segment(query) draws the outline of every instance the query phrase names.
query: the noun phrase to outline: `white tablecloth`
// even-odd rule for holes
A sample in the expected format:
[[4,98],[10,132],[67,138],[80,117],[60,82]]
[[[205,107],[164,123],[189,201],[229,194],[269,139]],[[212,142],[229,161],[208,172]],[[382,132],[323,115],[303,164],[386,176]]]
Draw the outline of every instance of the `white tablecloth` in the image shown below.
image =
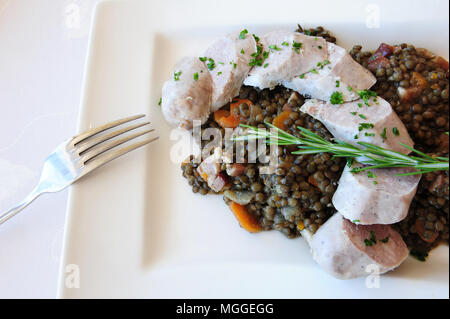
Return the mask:
[[[47,154],[63,140],[75,134],[82,80],[91,16],[96,0],[0,0],[0,207],[0,212],[5,211],[26,196],[38,180],[41,166]],[[55,298],[62,242],[67,194],[67,190],[57,194],[44,195],[17,216],[0,227],[0,298]]]

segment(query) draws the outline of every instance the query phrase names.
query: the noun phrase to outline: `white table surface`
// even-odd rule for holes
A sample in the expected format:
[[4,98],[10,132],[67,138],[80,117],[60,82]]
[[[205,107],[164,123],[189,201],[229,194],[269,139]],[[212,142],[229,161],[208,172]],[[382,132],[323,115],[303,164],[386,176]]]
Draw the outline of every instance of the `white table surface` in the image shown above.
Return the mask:
[[[75,133],[91,15],[97,0],[0,0],[0,207],[0,212],[5,211],[26,196],[37,181],[42,163],[49,152],[62,141]],[[44,195],[17,216],[0,227],[0,298],[55,298],[66,208],[67,190],[57,194]]]

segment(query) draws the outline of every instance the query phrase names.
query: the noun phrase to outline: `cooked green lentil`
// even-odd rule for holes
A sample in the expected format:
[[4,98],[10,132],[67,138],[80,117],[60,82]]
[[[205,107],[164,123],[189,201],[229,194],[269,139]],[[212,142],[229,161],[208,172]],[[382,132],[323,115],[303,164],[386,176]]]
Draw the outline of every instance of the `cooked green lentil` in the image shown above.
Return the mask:
[[[311,155],[292,155],[292,151],[296,150],[296,146],[278,146],[280,165],[272,175],[259,175],[259,167],[266,164],[245,164],[245,171],[241,176],[230,177],[231,181],[223,190],[250,191],[254,196],[246,209],[258,218],[260,224],[264,230],[276,229],[291,238],[301,236],[297,225],[301,225],[314,232],[332,215],[336,212],[331,202],[338,181],[346,161],[341,158],[333,158],[327,153]],[[424,50],[416,50],[413,45],[403,44],[394,47],[394,52],[389,58],[390,67],[380,67],[372,71],[378,80],[372,90],[389,102],[406,126],[415,143],[416,148],[427,153],[442,156],[448,156],[448,136],[443,133],[449,130],[448,104],[449,72],[440,67]],[[442,241],[449,241],[449,176],[448,171],[425,174],[422,178],[406,219],[392,226],[400,232],[408,246],[417,255],[425,256],[428,251]],[[272,123],[275,117],[288,108],[292,111],[283,124],[290,133],[298,136],[297,126],[302,126],[329,140],[332,136],[322,124],[299,110],[304,101],[304,97],[284,87],[277,87],[272,90],[258,90],[243,85],[238,98],[251,100],[254,106],[243,103],[234,109],[235,115],[241,116],[241,123],[262,127],[264,122]],[[196,171],[197,166],[191,157],[189,162],[182,165],[183,175],[192,187],[192,191],[203,195],[214,193]],[[402,102],[397,88],[408,88],[414,85],[413,72],[420,73],[426,80],[426,86],[417,97],[407,102]],[[366,67],[373,52],[363,51],[361,45],[355,45],[349,53],[359,63]],[[297,32],[324,37],[327,41],[335,43],[337,39],[322,27],[304,30],[299,25]],[[215,127],[220,128],[212,116],[201,128]],[[229,111],[229,103],[222,108]],[[224,201],[228,204],[230,200],[224,197]],[[222,164],[222,169],[226,169],[226,164]]]

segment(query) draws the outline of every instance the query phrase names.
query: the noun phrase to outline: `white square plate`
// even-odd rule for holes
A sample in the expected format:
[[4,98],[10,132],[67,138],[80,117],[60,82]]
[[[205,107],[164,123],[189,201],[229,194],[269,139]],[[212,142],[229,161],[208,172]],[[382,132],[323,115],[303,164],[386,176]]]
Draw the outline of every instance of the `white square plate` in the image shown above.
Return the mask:
[[[399,269],[380,278],[379,288],[366,288],[371,277],[347,281],[336,280],[325,273],[314,263],[303,239],[289,240],[276,231],[250,234],[240,228],[220,196],[204,196],[193,194],[182,176],[179,164],[170,161],[171,146],[176,142],[170,140],[170,128],[163,119],[157,106],[163,81],[170,75],[175,62],[183,55],[200,55],[214,37],[245,28],[255,34],[278,28],[296,29],[296,22],[309,27],[322,25],[336,33],[339,44],[348,48],[353,44],[361,44],[367,49],[375,49],[380,42],[394,43],[409,42],[448,57],[448,1],[306,1],[270,0],[184,1],[165,0],[161,1],[107,1],[99,4],[94,17],[85,76],[78,131],[129,115],[147,113],[161,140],[111,163],[78,182],[70,191],[58,296],[70,298],[120,297],[171,298],[355,298],[448,297],[448,246],[442,246],[434,251],[425,264],[409,258]],[[79,273],[79,288],[73,287],[73,277]]]

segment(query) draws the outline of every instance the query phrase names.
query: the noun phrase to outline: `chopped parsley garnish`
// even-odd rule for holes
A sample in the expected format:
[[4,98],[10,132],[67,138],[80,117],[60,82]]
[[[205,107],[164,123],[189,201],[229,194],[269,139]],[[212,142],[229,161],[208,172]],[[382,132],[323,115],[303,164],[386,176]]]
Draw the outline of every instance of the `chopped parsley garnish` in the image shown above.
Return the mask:
[[340,85],[340,81],[338,80],[336,80],[336,87],[339,87]]
[[263,67],[266,68],[267,68],[269,64],[267,63],[265,63]]
[[365,136],[366,136],[370,137],[368,136],[372,137],[376,135],[373,133],[367,133],[366,131]]
[[304,34],[308,35],[309,37],[311,35],[311,31],[309,30],[304,30]]
[[364,239],[364,244],[367,246],[372,246],[373,245],[372,241],[368,239]]
[[329,64],[332,63],[328,60],[324,60],[323,64],[324,66]]
[[399,131],[397,127],[394,127],[392,130],[394,135],[399,136],[400,135]]
[[376,239],[375,234],[373,230],[371,230],[370,233],[370,239],[375,245],[376,243]]
[[216,73],[219,75],[220,75],[223,73],[221,72]]
[[352,114],[354,116],[358,115],[357,114],[357,112],[350,112],[350,114]]
[[343,96],[341,92],[336,91],[334,92],[333,92],[330,99],[330,103],[334,105],[338,104],[342,104],[344,103],[343,98]]
[[305,75],[305,73],[301,74],[299,77],[300,79],[304,79]]
[[236,69],[237,65],[236,63],[233,63],[233,68]]
[[368,178],[374,178],[377,176],[370,171],[367,171],[367,174]]
[[179,72],[174,72],[174,81],[178,81],[180,78],[181,73],[182,75],[182,71],[177,71]]
[[282,44],[284,46],[289,46],[289,43],[285,41],[283,41]]
[[374,125],[370,123],[360,123],[358,129],[360,131],[362,131],[364,129],[369,129],[374,127]]
[[259,42],[260,38],[254,34],[252,34],[252,35],[257,43]]
[[389,239],[389,236],[387,236],[386,238],[379,240],[383,243],[387,243]]
[[317,47],[320,49],[322,49],[322,46],[320,45]]
[[387,129],[388,128],[384,128],[382,133],[380,135],[382,138],[383,142],[386,140],[387,136],[386,137]]
[[357,219],[355,220],[353,220],[352,223],[358,223],[361,221]]
[[356,135],[355,134],[354,139],[358,139],[359,137],[360,136]]
[[245,29],[241,31],[239,37],[239,39],[245,39],[246,34],[248,34],[248,30],[246,29]]
[[357,115],[361,118],[366,120],[367,118],[365,115],[361,114]]
[[318,71],[315,69],[311,69],[309,72],[316,74],[318,74]]
[[199,57],[199,60],[203,62],[205,62],[207,59],[207,57]]
[[218,62],[219,64],[224,65],[224,62]]
[[375,179],[373,182],[374,185],[377,185],[378,183]]
[[282,49],[278,47],[276,46],[278,45],[269,45],[269,48],[276,51],[281,51]]
[[357,104],[359,108],[362,108],[363,104],[362,106],[362,103],[359,103]]
[[266,59],[267,59],[269,55],[269,51],[264,51],[263,54],[263,58]]
[[162,96],[159,100],[158,105],[161,106],[162,102]]
[[347,86],[347,90],[349,91],[353,91],[353,88],[349,86]]
[[357,92],[360,97],[368,107],[369,105],[369,101],[370,97],[375,97],[377,96],[376,92],[370,90],[366,90],[360,91],[358,90]]
[[294,51],[298,54],[300,53],[300,49],[302,48],[302,43],[297,42],[293,41],[292,46]]
[[314,40],[317,41],[318,39],[318,37],[315,37]]
[[199,76],[198,72],[194,73],[193,76],[194,80],[196,80],[197,81],[199,77]]
[[244,54],[245,53],[243,47],[240,52],[242,54]]
[[210,70],[213,70],[214,69],[216,65],[215,66],[215,62],[212,58],[208,58],[207,68]]

